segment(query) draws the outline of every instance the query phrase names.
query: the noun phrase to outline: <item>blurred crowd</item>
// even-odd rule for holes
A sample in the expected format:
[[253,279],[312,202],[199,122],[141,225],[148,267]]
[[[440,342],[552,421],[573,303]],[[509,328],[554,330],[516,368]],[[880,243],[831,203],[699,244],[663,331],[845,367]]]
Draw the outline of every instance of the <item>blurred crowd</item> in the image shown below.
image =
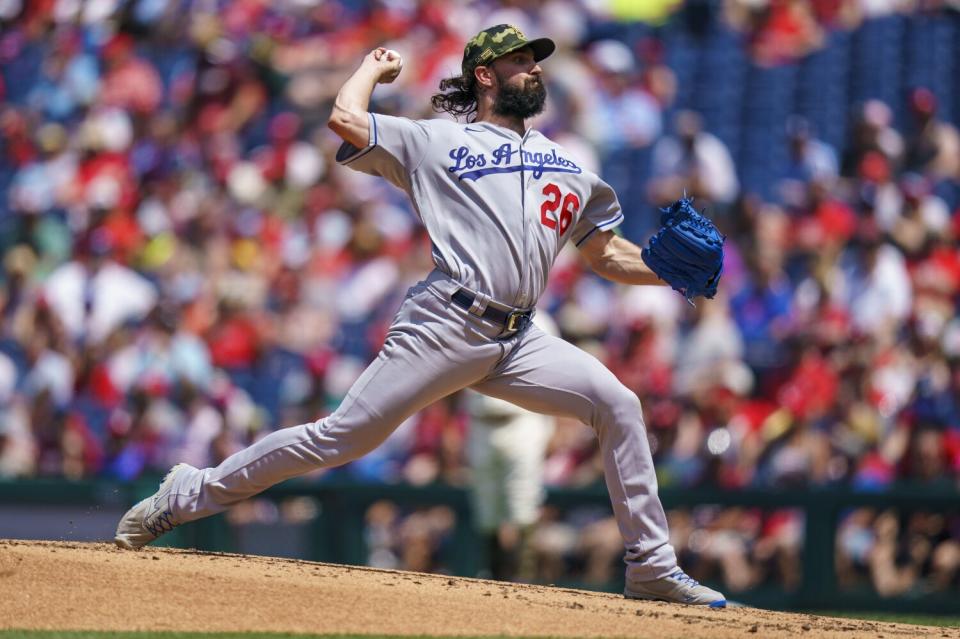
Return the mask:
[[837,538],[837,578],[839,587],[847,591],[871,585],[881,596],[921,597],[929,593],[957,589],[960,574],[960,514],[939,512],[898,512],[893,509],[858,508],[846,515]]
[[[642,400],[662,486],[719,487],[841,485],[876,491],[901,481],[956,488],[960,479],[960,137],[948,114],[960,107],[960,87],[905,86],[896,103],[874,98],[848,105],[843,144],[828,143],[801,111],[777,125],[785,157],[762,167],[776,178],[757,193],[742,178],[752,167],[717,133],[679,81],[669,42],[720,30],[734,39],[757,68],[786,67],[830,45],[831,32],[852,32],[882,15],[945,21],[960,52],[960,21],[948,2],[892,0],[587,2],[579,0],[511,1],[129,0],[10,0],[0,5],[0,477],[133,478],[166,470],[174,461],[210,466],[272,429],[312,421],[332,410],[378,349],[403,291],[431,268],[429,244],[402,193],[378,179],[342,169],[333,159],[339,141],[324,127],[332,98],[367,50],[380,43],[404,54],[404,74],[375,92],[373,110],[430,118],[429,99],[442,77],[458,74],[463,43],[481,28],[504,21],[555,39],[559,50],[544,65],[550,95],[547,111],[532,123],[617,187],[627,215],[624,232],[639,243],[656,227],[656,208],[687,191],[728,236],[725,272],[719,297],[691,308],[669,288],[621,288],[590,275],[573,250],[562,253],[540,306],[554,317],[564,337],[602,359]],[[413,416],[375,453],[334,472],[373,481],[468,483],[463,447],[470,419],[456,395]],[[737,542],[766,557],[785,585],[796,581],[797,513],[738,518],[733,510],[671,515],[680,553],[705,542],[685,530],[729,522]],[[559,419],[546,462],[548,486],[580,486],[602,481],[602,466],[593,433],[582,424]],[[618,537],[605,516],[591,514],[568,534],[569,513],[545,514],[543,547],[610,567],[605,551]],[[860,527],[882,537],[891,527],[882,513],[859,514]],[[762,577],[729,565],[724,578],[748,588]],[[869,571],[873,564],[854,553],[849,560]]]

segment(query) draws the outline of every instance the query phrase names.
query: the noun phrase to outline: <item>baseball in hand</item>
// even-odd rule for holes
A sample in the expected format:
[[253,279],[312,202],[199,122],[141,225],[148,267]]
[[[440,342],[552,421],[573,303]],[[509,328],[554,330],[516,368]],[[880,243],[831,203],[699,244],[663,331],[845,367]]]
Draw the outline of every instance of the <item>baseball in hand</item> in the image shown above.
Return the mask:
[[389,83],[395,80],[398,76],[402,69],[403,63],[400,53],[391,49],[386,49],[380,54],[379,59],[382,62],[387,62],[389,66],[387,72],[386,70],[380,80],[381,83]]

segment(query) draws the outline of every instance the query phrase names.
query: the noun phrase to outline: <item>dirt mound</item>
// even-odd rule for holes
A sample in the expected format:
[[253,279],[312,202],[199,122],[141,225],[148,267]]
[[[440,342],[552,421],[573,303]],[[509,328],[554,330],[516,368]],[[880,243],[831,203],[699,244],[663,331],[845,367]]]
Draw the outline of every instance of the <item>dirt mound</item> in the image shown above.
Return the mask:
[[259,557],[152,548],[139,552],[120,551],[111,545],[0,540],[0,629],[239,631],[438,635],[694,637],[711,638],[742,636],[781,637],[800,635],[820,637],[960,637],[957,630],[824,618],[745,609],[707,610],[665,604],[628,601],[614,595],[538,586],[510,585],[488,581]]

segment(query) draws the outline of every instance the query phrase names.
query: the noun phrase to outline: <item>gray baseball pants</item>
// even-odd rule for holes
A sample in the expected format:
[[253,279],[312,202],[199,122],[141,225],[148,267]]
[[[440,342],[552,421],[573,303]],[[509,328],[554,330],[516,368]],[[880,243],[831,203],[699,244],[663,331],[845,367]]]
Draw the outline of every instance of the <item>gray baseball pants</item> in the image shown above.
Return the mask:
[[602,451],[606,483],[625,546],[628,582],[661,578],[676,568],[676,555],[669,543],[666,518],[657,494],[657,483],[638,398],[594,357],[532,325],[507,339],[497,339],[502,328],[473,315],[448,301],[458,285],[436,270],[428,278],[411,288],[399,309],[380,353],[353,385],[336,412],[315,422],[276,431],[226,459],[218,467],[176,474],[172,488],[172,513],[183,523],[215,514],[280,482],[319,468],[339,466],[373,451],[404,419],[439,399],[466,387],[506,400],[535,412],[576,418],[595,428]]

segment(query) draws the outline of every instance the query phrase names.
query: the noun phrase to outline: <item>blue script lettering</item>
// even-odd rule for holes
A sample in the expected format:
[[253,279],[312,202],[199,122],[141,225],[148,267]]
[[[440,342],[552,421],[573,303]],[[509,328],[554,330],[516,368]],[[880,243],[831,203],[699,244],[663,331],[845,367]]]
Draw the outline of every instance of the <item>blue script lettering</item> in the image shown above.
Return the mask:
[[493,151],[492,155],[493,159],[492,164],[497,165],[506,165],[510,164],[515,153],[510,143],[505,143]]
[[485,166],[486,162],[485,156],[481,153],[474,155],[469,153],[469,148],[465,146],[461,146],[455,149],[452,149],[449,153],[450,158],[454,160],[455,164],[447,169],[451,172],[455,172],[472,169]]
[[551,149],[550,153],[546,154],[539,152],[531,152],[524,150],[522,160],[525,165],[533,165],[533,178],[540,178],[544,172],[558,171],[565,172],[580,172],[579,167],[569,159],[558,156],[555,149]]
[[[489,167],[484,153],[471,154],[469,147],[461,146],[450,150],[449,156],[454,162],[453,166],[448,167],[448,171],[458,175],[459,180],[475,180],[486,175],[530,171],[534,179],[539,179],[544,173],[551,172],[580,174],[582,170],[574,161],[558,155],[555,148],[546,153],[521,150],[508,142],[492,150]],[[520,163],[513,164],[518,158]]]

